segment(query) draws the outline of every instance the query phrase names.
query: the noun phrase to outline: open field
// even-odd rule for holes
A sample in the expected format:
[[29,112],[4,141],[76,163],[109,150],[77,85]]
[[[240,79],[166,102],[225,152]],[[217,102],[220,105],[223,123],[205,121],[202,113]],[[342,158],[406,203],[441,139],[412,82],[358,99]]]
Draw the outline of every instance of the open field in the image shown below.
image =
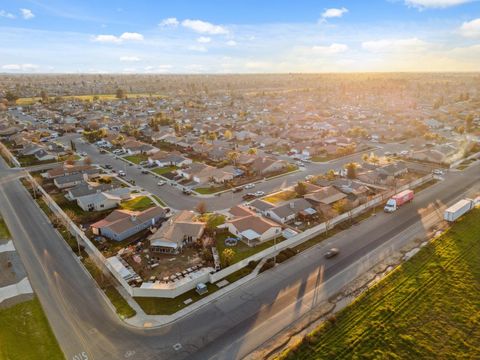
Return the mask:
[[0,359],[18,360],[51,359],[64,359],[64,356],[58,344],[42,309],[40,302],[37,298],[20,303],[8,308],[0,309]]
[[281,359],[357,359],[364,358],[387,359],[440,359],[477,358],[480,350],[480,304],[479,297],[480,275],[480,221],[480,209],[476,209],[466,216],[438,239],[421,249],[418,254],[394,271],[386,278],[357,299],[353,304],[339,313],[313,332],[295,347],[280,356]]

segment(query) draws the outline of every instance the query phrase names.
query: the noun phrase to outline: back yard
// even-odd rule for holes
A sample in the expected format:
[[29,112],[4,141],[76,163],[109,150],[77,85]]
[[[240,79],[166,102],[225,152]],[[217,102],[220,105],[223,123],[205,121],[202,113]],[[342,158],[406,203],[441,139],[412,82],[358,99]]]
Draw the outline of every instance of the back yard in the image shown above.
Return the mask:
[[325,323],[304,339],[301,343],[280,356],[281,359],[359,359],[364,358],[387,359],[439,359],[478,358],[480,346],[480,303],[479,299],[480,279],[480,221],[480,209],[475,209],[438,239],[425,247],[409,261],[393,272],[385,279],[361,296],[358,300]]

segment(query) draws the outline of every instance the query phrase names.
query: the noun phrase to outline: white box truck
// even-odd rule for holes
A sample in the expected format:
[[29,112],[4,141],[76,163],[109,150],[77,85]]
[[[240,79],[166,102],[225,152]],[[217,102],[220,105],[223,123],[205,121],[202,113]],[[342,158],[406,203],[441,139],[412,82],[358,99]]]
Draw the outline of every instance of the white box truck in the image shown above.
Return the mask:
[[444,220],[451,222],[455,221],[456,220],[463,215],[475,207],[475,202],[471,199],[462,199],[444,211]]

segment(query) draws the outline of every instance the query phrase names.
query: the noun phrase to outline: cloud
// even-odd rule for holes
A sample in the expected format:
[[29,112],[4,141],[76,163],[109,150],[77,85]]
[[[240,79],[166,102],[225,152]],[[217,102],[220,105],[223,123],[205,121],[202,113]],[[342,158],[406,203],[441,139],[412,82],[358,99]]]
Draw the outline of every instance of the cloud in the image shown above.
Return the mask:
[[7,12],[4,10],[0,10],[0,17],[6,17],[4,18],[14,19],[15,17],[16,16],[11,13]]
[[467,3],[473,1],[471,0],[405,0],[405,4],[409,6],[414,7],[421,9],[428,8],[445,8],[459,5]]
[[321,17],[324,19],[329,18],[333,18],[342,17],[343,15],[344,14],[348,12],[348,11],[349,10],[344,7],[340,8],[331,8],[327,9],[322,13]]
[[124,32],[120,37],[121,40],[141,41],[145,40],[144,39],[144,37],[142,34],[131,32]]
[[111,35],[98,35],[94,36],[92,40],[95,42],[108,43],[121,43],[124,41],[143,41],[144,39],[143,35],[138,33],[124,32],[123,34],[119,36]]
[[238,43],[234,40],[230,40],[226,42],[226,45],[231,46],[236,46],[237,44]]
[[163,65],[151,66],[146,66],[144,69],[145,72],[150,73],[168,73],[173,66],[169,64],[161,64]]
[[120,61],[125,62],[137,62],[141,60],[139,57],[135,56],[121,56],[120,59]]
[[211,38],[210,37],[206,37],[202,36],[198,38],[197,41],[197,42],[202,43],[207,43],[211,42]]
[[20,9],[21,14],[24,19],[28,20],[34,18],[35,16],[31,10],[29,9],[21,8],[23,9]]
[[30,64],[5,64],[7,65],[3,65],[2,68],[4,70],[23,71],[32,71],[37,69],[38,67],[38,65]]
[[348,46],[344,44],[334,43],[330,44],[332,45],[326,46],[314,46],[310,49],[316,54],[325,55],[330,55],[344,52],[348,50]]
[[480,38],[480,18],[479,18],[466,22],[464,22],[461,26],[459,30],[460,34],[466,37],[475,38]]
[[208,50],[205,46],[201,45],[191,45],[193,46],[189,46],[187,49],[192,51],[203,52],[207,52]]
[[215,25],[211,23],[200,20],[195,20],[187,19],[182,21],[182,26],[202,34],[209,34],[214,35],[229,34],[228,30],[222,26],[218,25]]
[[179,21],[175,17],[171,17],[169,18],[163,19],[159,24],[159,26],[164,27],[176,27],[179,25]]
[[362,48],[369,51],[376,52],[404,51],[416,51],[425,49],[427,47],[428,43],[424,41],[417,38],[408,38],[406,39],[386,39],[371,41],[366,41],[362,43]]

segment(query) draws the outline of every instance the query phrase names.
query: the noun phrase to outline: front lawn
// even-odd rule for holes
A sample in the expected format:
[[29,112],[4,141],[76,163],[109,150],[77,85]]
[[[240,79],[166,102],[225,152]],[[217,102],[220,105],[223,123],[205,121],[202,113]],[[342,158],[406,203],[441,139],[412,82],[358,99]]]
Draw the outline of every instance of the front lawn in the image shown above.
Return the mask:
[[153,199],[154,197],[156,201],[157,199],[157,201],[162,207],[166,207],[167,206],[165,202],[161,200],[158,196],[154,195],[152,195]]
[[209,292],[201,296],[193,289],[175,298],[166,298],[144,297],[136,297],[135,300],[145,312],[146,314],[151,315],[169,315],[174,313],[178,311],[187,306],[184,301],[191,298],[192,303],[197,301],[219,290],[217,286],[210,283],[206,283]]
[[10,239],[11,237],[10,233],[7,227],[5,222],[4,222],[3,218],[0,217],[0,239]]
[[123,156],[124,159],[134,163],[137,164],[138,164],[143,161],[147,161],[148,159],[148,155],[144,154],[139,154],[135,155]]
[[[227,232],[223,234],[216,234],[216,247],[220,256],[221,264],[223,268],[236,263],[257,253],[274,245],[274,240],[271,240],[253,247],[250,247],[243,242],[239,241],[236,246],[230,247],[225,246],[225,239],[229,237],[233,237],[233,235]],[[234,250],[234,255],[233,259],[230,264],[227,264],[224,258],[223,254],[223,250],[227,248]],[[276,241],[277,244],[284,240],[284,238],[280,236]]]
[[102,211],[85,211],[81,209],[75,201],[70,201],[66,199],[63,193],[58,194],[50,195],[60,208],[71,218],[71,220],[78,224],[87,224],[95,222],[103,218],[108,215],[112,211],[111,209]]
[[44,164],[57,162],[57,160],[53,159],[41,161],[37,159],[34,155],[21,155],[16,157],[22,167],[26,167]]
[[120,205],[120,208],[125,210],[136,211],[143,211],[155,205],[149,197],[145,196],[139,196],[130,200],[122,202]]
[[284,201],[295,199],[297,195],[295,191],[293,190],[286,190],[264,197],[262,200],[266,201],[272,204],[276,204],[281,202]]
[[16,359],[20,360],[27,359],[64,359],[64,356],[54,335],[38,299],[34,299],[20,303],[8,308],[0,309],[0,359]]
[[155,173],[159,175],[162,175],[173,171],[177,169],[177,167],[175,166],[170,166],[166,167],[159,167],[152,170]]
[[229,185],[224,185],[226,184],[222,185],[214,186],[199,188],[195,188],[194,191],[200,194],[204,195],[217,193],[222,191],[227,190],[233,188]]
[[280,359],[437,359],[471,359],[478,358],[480,346],[480,333],[479,329],[480,309],[479,293],[480,283],[480,263],[478,255],[480,251],[480,221],[480,209],[475,209],[465,216],[443,235],[423,248],[413,257],[364,294],[351,305],[322,325],[309,335],[297,346],[283,354]]

